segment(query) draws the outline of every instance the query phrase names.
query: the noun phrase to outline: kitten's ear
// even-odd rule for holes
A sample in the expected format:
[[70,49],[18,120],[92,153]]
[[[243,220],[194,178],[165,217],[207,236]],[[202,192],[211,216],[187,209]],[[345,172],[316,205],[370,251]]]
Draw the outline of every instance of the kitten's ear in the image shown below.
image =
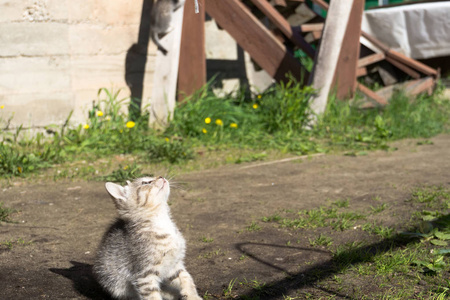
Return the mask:
[[117,184],[111,182],[107,182],[105,185],[105,187],[107,191],[114,199],[119,200],[124,202],[127,200],[127,196],[125,188]]

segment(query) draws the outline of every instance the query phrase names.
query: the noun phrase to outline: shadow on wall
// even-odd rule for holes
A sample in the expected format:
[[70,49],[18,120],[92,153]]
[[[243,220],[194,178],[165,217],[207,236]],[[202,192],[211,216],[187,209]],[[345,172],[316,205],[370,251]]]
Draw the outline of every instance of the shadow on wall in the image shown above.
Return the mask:
[[137,43],[134,44],[128,49],[125,64],[125,81],[130,90],[130,97],[131,99],[129,107],[129,116],[131,120],[135,120],[140,116],[141,112],[142,100],[144,84],[144,79],[147,59],[147,55],[150,37],[150,17],[153,4],[153,0],[143,0],[141,16]]

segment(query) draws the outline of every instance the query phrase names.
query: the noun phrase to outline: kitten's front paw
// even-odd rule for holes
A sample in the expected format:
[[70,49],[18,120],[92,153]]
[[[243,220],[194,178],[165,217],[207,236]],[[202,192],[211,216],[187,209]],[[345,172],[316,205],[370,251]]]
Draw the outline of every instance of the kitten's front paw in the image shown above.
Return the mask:
[[183,300],[202,300],[204,299],[199,296],[200,295],[194,294],[189,294],[191,295],[187,294],[189,295],[181,295],[180,299]]

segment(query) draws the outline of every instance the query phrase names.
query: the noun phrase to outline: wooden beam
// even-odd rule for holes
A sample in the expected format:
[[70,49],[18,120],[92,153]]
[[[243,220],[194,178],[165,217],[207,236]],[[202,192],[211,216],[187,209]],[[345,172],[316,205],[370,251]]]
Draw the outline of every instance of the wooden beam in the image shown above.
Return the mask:
[[274,0],[274,4],[277,6],[283,7],[287,7],[287,4],[285,0]]
[[343,100],[352,98],[356,90],[356,75],[358,67],[358,61],[360,50],[360,43],[361,25],[365,0],[355,0],[353,2],[347,25],[338,60],[334,77],[334,81],[336,85],[336,98]]
[[291,73],[299,82],[303,82],[308,79],[309,74],[302,66],[299,61],[290,54],[284,45],[278,41],[244,5],[238,0],[207,0],[205,3],[207,13],[216,20],[219,26],[226,30],[244,50],[248,52],[258,65],[259,65],[271,76],[278,81],[288,81],[286,74]]
[[199,6],[199,14],[194,14],[194,1],[186,1],[185,5],[183,21],[179,67],[178,88],[178,101],[182,101],[186,97],[190,96],[197,90],[203,87],[206,83],[206,65],[205,42],[205,27],[204,23],[205,19],[204,0],[198,0]]
[[390,57],[386,57],[386,61],[390,63],[395,67],[399,69],[404,72],[410,76],[415,79],[419,79],[420,78],[420,74],[411,68],[394,59]]
[[309,57],[314,58],[315,54],[315,50],[311,46],[309,43],[307,43],[301,35],[292,30],[291,26],[285,18],[266,0],[250,0],[263,14],[267,16],[272,23],[290,40],[298,47],[304,51]]
[[[347,30],[347,24],[351,14],[354,1],[361,1],[357,0],[347,1],[332,1],[328,13],[328,17],[326,21],[319,50],[314,62],[313,72],[311,78],[311,82],[314,88],[318,91],[316,96],[312,99],[311,106],[312,111],[317,115],[324,113],[327,103],[329,94],[335,78],[337,67],[341,53],[341,49],[344,45],[343,41]],[[356,81],[356,62],[355,66],[353,81]]]
[[359,77],[364,76],[368,74],[368,72],[366,67],[361,67],[363,68],[358,68],[356,73],[356,77]]
[[374,54],[366,56],[358,60],[358,68],[364,67],[371,64],[378,62],[385,59],[385,57],[384,53],[374,53]]
[[301,32],[307,32],[318,31],[322,31],[324,26],[324,23],[312,23],[310,24],[304,24],[300,25]]
[[437,70],[433,69],[418,61],[408,57],[403,54],[391,49],[386,45],[377,39],[366,32],[362,31],[361,33],[363,37],[364,37],[368,40],[378,48],[385,52],[386,57],[389,57],[400,62],[401,63],[414,69],[427,75],[433,76],[437,76],[438,74]]
[[157,127],[163,127],[167,126],[168,119],[172,117],[176,102],[176,93],[177,85],[180,50],[181,33],[182,29],[184,5],[173,13],[172,21],[172,25],[174,29],[161,38],[161,43],[168,51],[167,55],[163,55],[161,51],[157,51],[155,63],[155,71],[153,77],[153,83],[152,94],[150,104],[151,111],[150,116],[150,123]]
[[427,77],[420,80],[419,81],[416,85],[409,90],[408,93],[412,95],[416,95],[426,91],[429,94],[431,94],[435,84],[435,80],[431,77]]
[[315,39],[313,40],[317,40],[321,39],[322,35],[322,32],[320,31],[313,31],[312,34],[313,38]]
[[383,106],[388,104],[387,100],[383,97],[377,94],[373,91],[371,90],[367,87],[360,83],[357,83],[357,88],[364,94],[371,99],[375,101],[379,104]]

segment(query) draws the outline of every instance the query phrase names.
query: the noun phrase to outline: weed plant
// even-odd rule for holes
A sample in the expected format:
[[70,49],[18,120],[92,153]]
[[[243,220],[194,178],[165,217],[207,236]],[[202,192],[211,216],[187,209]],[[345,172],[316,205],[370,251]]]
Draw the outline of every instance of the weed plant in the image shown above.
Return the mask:
[[[374,149],[389,149],[388,141],[410,137],[430,137],[448,129],[450,109],[450,102],[435,95],[431,96],[424,95],[412,100],[400,92],[393,96],[389,105],[382,109],[361,110],[343,101],[339,101],[331,97],[324,115],[314,118],[310,110],[310,102],[315,92],[311,87],[303,87],[297,82],[291,81],[271,87],[263,93],[249,97],[245,92],[219,97],[213,94],[210,83],[177,106],[169,126],[164,131],[156,131],[148,126],[149,113],[144,107],[142,115],[132,120],[123,110],[130,100],[119,97],[120,92],[100,88],[97,101],[92,106],[86,123],[73,126],[70,113],[62,127],[50,126],[46,129],[49,136],[40,133],[30,139],[21,137],[22,126],[13,133],[3,133],[0,145],[0,176],[7,178],[24,175],[49,166],[77,159],[92,159],[119,154],[131,154],[144,162],[159,162],[166,161],[172,164],[178,164],[195,158],[195,149],[201,147],[208,149],[246,148],[258,151],[272,149],[287,153],[302,154],[339,150],[361,153]],[[254,156],[231,160],[237,163],[265,158]],[[4,127],[9,127],[10,117]],[[311,127],[313,119],[317,122]]]

